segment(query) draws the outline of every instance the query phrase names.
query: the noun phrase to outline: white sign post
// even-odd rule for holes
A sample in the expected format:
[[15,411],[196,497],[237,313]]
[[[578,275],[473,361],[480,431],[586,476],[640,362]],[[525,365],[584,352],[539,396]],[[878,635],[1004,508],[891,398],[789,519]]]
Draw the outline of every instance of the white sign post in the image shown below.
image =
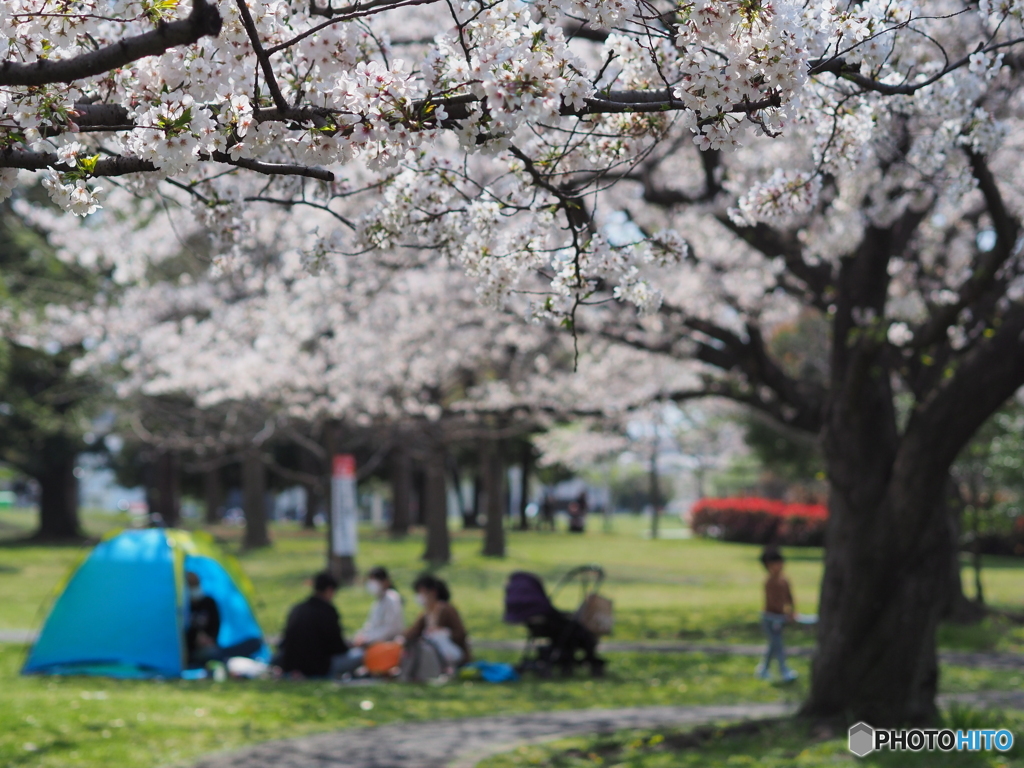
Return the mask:
[[341,454],[333,456],[332,469],[331,500],[331,554],[338,567],[339,575],[343,581],[350,581],[355,575],[354,558],[357,552],[357,527],[358,517],[356,487],[356,467],[355,456],[350,454]]

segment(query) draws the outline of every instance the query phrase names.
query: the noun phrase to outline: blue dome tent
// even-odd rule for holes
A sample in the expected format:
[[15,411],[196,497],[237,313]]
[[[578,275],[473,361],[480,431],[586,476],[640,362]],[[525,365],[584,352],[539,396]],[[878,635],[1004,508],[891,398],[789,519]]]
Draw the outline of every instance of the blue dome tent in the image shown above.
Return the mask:
[[248,600],[253,588],[234,560],[221,553],[208,534],[166,529],[125,530],[105,538],[73,572],[53,606],[22,670],[23,674],[87,674],[129,678],[180,677],[185,667],[186,651],[184,635],[188,605],[185,573],[190,570],[199,576],[204,592],[216,601],[222,618],[217,643],[224,648],[246,640],[259,639],[262,644],[258,657],[269,660],[269,651]]

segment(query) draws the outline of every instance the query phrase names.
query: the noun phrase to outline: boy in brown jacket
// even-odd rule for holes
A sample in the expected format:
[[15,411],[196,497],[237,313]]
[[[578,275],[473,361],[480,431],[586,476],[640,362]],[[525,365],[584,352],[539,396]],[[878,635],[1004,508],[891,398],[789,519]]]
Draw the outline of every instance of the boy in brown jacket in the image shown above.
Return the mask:
[[777,660],[781,677],[783,682],[791,682],[797,678],[797,673],[787,667],[783,637],[783,630],[786,623],[795,620],[795,604],[788,579],[783,575],[784,559],[781,553],[774,547],[766,547],[760,559],[768,572],[768,577],[765,582],[765,607],[762,616],[762,626],[767,638],[768,644],[764,660],[757,666],[756,675],[762,679],[770,679],[769,667],[773,659]]

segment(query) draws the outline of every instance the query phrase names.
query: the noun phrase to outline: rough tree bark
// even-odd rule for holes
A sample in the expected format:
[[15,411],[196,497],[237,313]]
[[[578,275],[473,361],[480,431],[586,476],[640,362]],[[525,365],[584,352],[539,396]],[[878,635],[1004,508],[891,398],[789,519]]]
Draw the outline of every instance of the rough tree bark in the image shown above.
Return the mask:
[[830,483],[830,508],[820,606],[819,641],[805,713],[861,719],[878,726],[907,722],[927,722],[935,719],[938,677],[936,630],[951,601],[950,562],[956,554],[957,536],[947,504],[947,476],[956,455],[988,417],[1024,383],[1024,306],[1007,313],[996,328],[946,376],[939,370],[924,370],[919,376],[926,382],[901,432],[896,414],[889,367],[876,336],[856,329],[852,307],[883,307],[887,289],[886,264],[890,253],[899,251],[879,231],[869,232],[862,253],[844,263],[834,333],[830,391],[822,436]]
[[392,452],[391,456],[390,477],[392,489],[392,517],[390,527],[391,535],[400,537],[408,534],[411,518],[412,494],[412,463],[408,452],[401,447],[396,447]]
[[266,503],[266,469],[261,452],[257,449],[250,449],[244,454],[242,467],[243,505],[245,520],[244,547],[248,549],[258,548],[270,546],[271,542],[268,529]]
[[45,440],[43,452],[46,458],[42,471],[35,476],[40,485],[39,526],[34,535],[35,539],[45,541],[77,540],[82,537],[78,507],[79,501],[78,480],[75,476],[76,455],[70,443],[57,435]]
[[485,533],[483,549],[483,556],[505,557],[505,534],[504,530],[505,498],[502,465],[497,443],[491,440],[485,440],[481,447],[481,473],[483,484],[483,494],[486,513]]
[[434,449],[425,464],[425,477],[423,497],[423,510],[426,529],[426,545],[423,559],[435,566],[447,564],[451,558],[447,514],[447,491],[444,450]]

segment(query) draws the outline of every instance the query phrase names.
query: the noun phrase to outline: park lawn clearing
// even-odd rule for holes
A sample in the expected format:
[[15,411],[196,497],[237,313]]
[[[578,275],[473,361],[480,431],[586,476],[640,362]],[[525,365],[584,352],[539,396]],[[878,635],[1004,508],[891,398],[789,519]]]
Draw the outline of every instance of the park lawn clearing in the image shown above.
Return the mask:
[[[686,641],[696,643],[762,643],[759,619],[764,572],[758,560],[759,547],[698,539],[646,540],[644,519],[620,515],[615,518],[614,532],[605,534],[597,523],[583,536],[543,532],[508,532],[508,557],[499,560],[480,556],[481,531],[453,531],[453,562],[437,572],[450,582],[456,603],[474,639],[522,640],[523,629],[501,622],[504,580],[511,571],[521,569],[539,573],[551,589],[558,578],[574,565],[595,561],[607,570],[603,592],[615,601],[616,626],[613,641]],[[8,544],[31,531],[36,515],[28,510],[0,511],[0,630],[38,630],[59,585],[89,550],[88,546],[45,546]],[[303,530],[294,524],[273,524],[274,547],[250,551],[240,551],[241,528],[222,526],[211,529],[227,551],[236,553],[256,590],[255,612],[268,638],[280,633],[288,608],[307,592],[309,576],[322,566],[325,544],[323,532]],[[387,565],[401,591],[408,597],[412,580],[423,570],[421,534],[394,541],[384,532],[363,530],[358,565],[364,571],[376,563]],[[975,626],[943,626],[938,634],[941,649],[1024,652],[1024,626],[1001,616],[992,616]],[[1019,613],[1024,586],[1024,558],[987,558],[984,575],[986,592],[994,604]],[[786,548],[787,567],[800,611],[815,612],[822,568],[820,548]],[[354,631],[370,607],[371,597],[359,588],[341,591],[337,603],[348,631]],[[127,515],[84,514],[86,532],[96,537],[128,523]],[[808,646],[814,642],[814,627],[796,625],[787,630],[787,645]],[[564,609],[575,609],[580,595],[567,589],[555,601]],[[413,619],[416,607],[407,599],[406,619]],[[667,517],[662,527],[678,526],[678,521]]]
[[[492,685],[478,681],[453,680],[443,686],[385,683],[369,686],[340,686],[326,682],[213,681],[126,681],[80,677],[24,677],[17,675],[25,647],[0,644],[0,723],[0,765],[37,768],[113,766],[135,768],[186,764],[204,754],[272,739],[289,738],[317,732],[403,721],[446,719],[522,712],[631,706],[797,701],[806,693],[802,685],[771,686],[753,678],[750,658],[693,654],[611,653],[608,677],[596,680],[580,675],[570,680],[539,681],[530,679],[511,684]],[[488,659],[511,660],[511,653],[489,652]],[[800,661],[796,667],[806,675],[806,664]]]
[[[646,540],[644,519],[619,515],[612,533],[603,533],[598,519],[584,536],[542,532],[508,532],[508,557],[500,560],[481,557],[481,531],[453,531],[453,562],[437,572],[451,584],[455,600],[473,637],[480,639],[522,639],[522,628],[501,623],[504,580],[511,571],[521,569],[539,573],[551,589],[558,577],[577,564],[596,562],[608,571],[603,592],[615,601],[615,641],[683,641],[711,643],[762,643],[759,619],[764,572],[758,560],[760,547],[697,539]],[[241,528],[221,526],[211,529],[229,552],[236,553],[257,592],[255,611],[268,637],[280,633],[288,608],[306,593],[309,576],[323,565],[325,534],[284,523],[272,525],[273,548],[239,552]],[[0,630],[38,629],[57,585],[89,550],[81,546],[10,546],[3,543],[30,532],[35,520],[34,512],[0,511]],[[384,532],[363,530],[357,564],[364,571],[377,563],[387,565],[405,596],[414,577],[423,570],[421,534],[394,541]],[[944,626],[939,633],[940,648],[1024,652],[1024,627],[1002,617],[992,617],[973,627]],[[987,558],[984,574],[986,592],[993,604],[1020,613],[1024,582],[1024,558]],[[822,568],[820,548],[786,548],[787,568],[801,612],[815,613]],[[337,601],[348,630],[355,630],[365,616],[372,599],[361,589],[342,590]],[[87,532],[95,537],[127,523],[127,515],[84,514]],[[788,645],[812,645],[814,627],[792,627],[787,633]],[[575,608],[579,595],[566,591],[556,601],[565,609]],[[407,619],[415,615],[411,599],[407,601]],[[678,521],[667,517],[662,527],[678,526]]]
[[[21,677],[25,647],[0,643],[0,765],[22,768],[184,765],[206,753],[305,734],[393,722],[595,707],[798,702],[806,692],[807,660],[793,660],[802,679],[788,687],[769,685],[752,678],[754,658],[699,654],[611,653],[608,678],[493,685],[461,679],[440,687],[411,685],[337,686],[327,683],[120,681],[97,678]],[[614,534],[593,530],[584,535],[509,532],[508,558],[497,560],[480,557],[480,531],[453,532],[453,563],[438,571],[451,585],[455,601],[475,638],[523,640],[524,629],[501,623],[503,584],[508,573],[519,568],[539,573],[550,584],[573,565],[596,561],[609,573],[604,592],[616,602],[616,640],[676,640],[743,643],[761,642],[758,626],[763,570],[757,560],[759,547],[702,540],[644,540],[642,520],[618,517]],[[286,524],[273,526],[274,547],[249,552],[239,551],[240,528],[218,527],[213,530],[229,550],[237,553],[258,594],[255,609],[268,636],[279,632],[289,605],[308,593],[307,578],[323,564],[324,535]],[[88,552],[87,548],[0,544],[0,629],[38,629],[44,607],[71,566]],[[395,541],[382,532],[364,531],[358,562],[363,571],[378,562],[388,566],[406,597],[413,577],[423,569],[421,535]],[[943,692],[1015,689],[1022,676],[1001,671],[943,667]],[[821,551],[789,550],[788,570],[801,608],[813,610],[821,571]],[[359,588],[341,591],[337,600],[350,634],[364,618],[372,599]],[[987,648],[1005,642],[985,628],[953,636],[954,647]],[[33,518],[28,513],[6,512],[0,514],[7,537],[28,532]],[[125,522],[109,515],[86,515],[89,533],[96,536]],[[1024,569],[1007,564],[997,572],[1003,584],[1024,587]],[[514,661],[516,653],[481,650],[477,655],[490,661]],[[813,631],[794,628],[787,639],[794,644],[812,643]],[[571,609],[579,595],[563,594],[556,602]],[[414,617],[410,600],[406,618]]]
[[[527,570],[540,574],[550,590],[560,576],[575,565],[594,562],[606,568],[607,578],[602,591],[615,601],[615,640],[684,640],[714,642],[760,642],[759,616],[764,571],[758,560],[759,547],[702,540],[669,539],[653,541],[643,538],[646,523],[640,518],[617,516],[614,533],[602,533],[598,520],[584,536],[544,532],[508,532],[508,557],[499,560],[480,556],[482,531],[453,531],[453,562],[436,572],[452,586],[453,598],[474,638],[523,639],[524,629],[502,623],[503,585],[510,571]],[[236,554],[256,590],[255,611],[268,637],[280,632],[289,606],[305,596],[311,574],[323,566],[326,534],[285,523],[272,526],[273,548],[240,552],[241,528],[220,526],[210,529],[229,552]],[[0,542],[0,629],[37,629],[57,585],[87,552],[87,547],[4,546]],[[411,581],[424,569],[422,536],[417,533],[396,542],[383,532],[363,530],[357,564],[363,570],[380,563],[387,566],[400,590],[409,598]],[[821,550],[793,550],[789,571],[798,600],[807,612],[814,612],[821,569]],[[372,599],[359,588],[341,591],[336,601],[348,629],[353,630],[363,621]],[[88,532],[95,536],[127,522],[124,517],[90,514],[84,517]],[[0,520],[19,522],[22,533],[29,533],[35,516],[28,512],[0,512]],[[577,607],[580,594],[566,590],[555,601],[568,610]],[[790,633],[792,643],[810,643],[814,632],[806,629]],[[415,605],[407,599],[407,619],[415,617]]]
[[[475,768],[525,768],[535,766],[550,768],[594,768],[599,765],[619,768],[740,768],[745,765],[763,768],[835,768],[841,766],[868,766],[876,768],[1021,768],[1024,764],[1024,748],[1017,744],[1008,752],[877,752],[858,759],[849,752],[844,729],[824,727],[797,718],[685,729],[630,730],[612,734],[577,737],[536,745],[526,745],[481,761]],[[944,714],[944,726],[954,728],[1007,728],[1019,734],[1024,723],[1024,714],[961,710],[954,708]]]

